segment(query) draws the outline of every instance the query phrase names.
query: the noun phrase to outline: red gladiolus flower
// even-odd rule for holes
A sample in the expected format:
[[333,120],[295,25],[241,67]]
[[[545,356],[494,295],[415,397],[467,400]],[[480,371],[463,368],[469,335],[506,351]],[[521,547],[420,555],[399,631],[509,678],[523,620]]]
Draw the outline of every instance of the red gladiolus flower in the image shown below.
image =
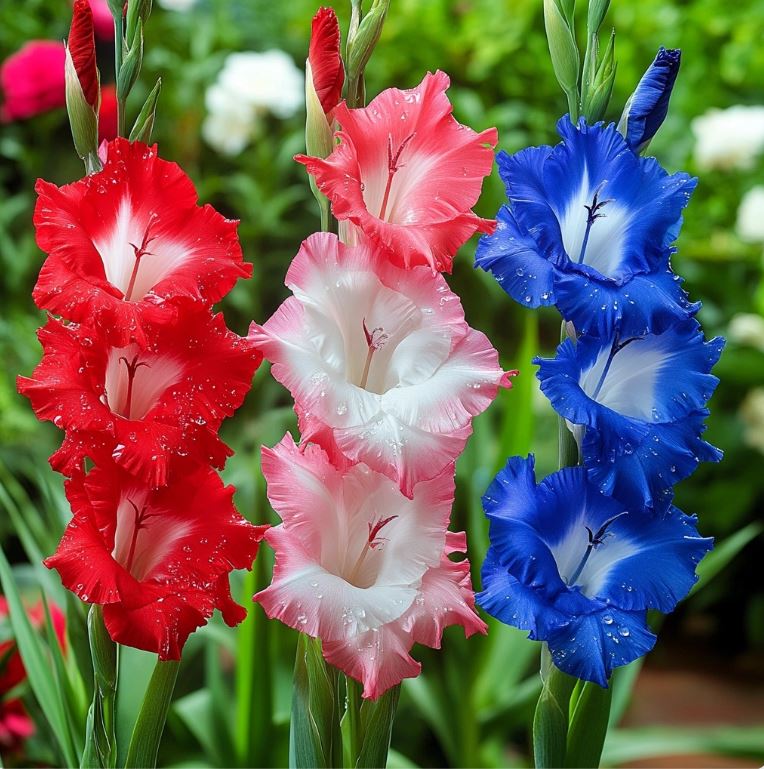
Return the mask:
[[478,134],[455,120],[446,93],[450,79],[442,72],[427,74],[419,86],[410,90],[387,89],[363,109],[349,109],[344,102],[336,107],[334,117],[341,126],[340,143],[326,159],[296,155],[314,177],[319,188],[331,200],[334,217],[354,224],[367,237],[387,250],[392,262],[406,267],[425,264],[436,270],[450,271],[455,252],[476,231],[493,232],[494,222],[482,219],[471,211],[481,192],[482,180],[491,171],[497,135],[496,128]]
[[118,138],[107,145],[104,170],[61,188],[40,179],[37,184],[38,200],[34,217],[39,247],[50,255],[43,266],[32,296],[38,305],[73,321],[91,321],[104,330],[114,344],[126,345],[133,339],[144,344],[143,321],[156,315],[160,300],[183,295],[211,304],[223,298],[239,277],[248,277],[253,267],[243,261],[236,231],[238,223],[224,218],[209,205],[198,207],[195,186],[178,165],[158,158],[156,148]]
[[0,87],[2,91],[4,103],[0,109],[0,120],[6,122],[28,118],[47,111],[65,106],[65,46],[59,42],[49,41],[31,41],[3,62],[0,68]]
[[35,727],[24,706],[20,699],[11,699],[0,703],[0,753],[4,757],[18,752],[25,741],[35,733]]
[[251,379],[262,358],[251,342],[228,330],[221,314],[212,316],[207,309],[189,301],[163,305],[167,319],[145,323],[147,345],[110,343],[104,330],[92,325],[64,324],[52,318],[38,333],[45,354],[30,379],[19,377],[18,390],[29,398],[39,419],[52,421],[68,433],[62,446],[51,458],[52,467],[69,476],[80,471],[85,455],[99,463],[111,460],[155,486],[166,484],[172,463],[209,462],[220,468],[231,451],[216,435],[221,422],[238,408],[251,385]]
[[310,70],[315,90],[325,114],[330,119],[334,109],[340,101],[344,79],[344,69],[340,51],[341,36],[337,17],[333,8],[321,7],[313,18],[308,60]]
[[111,463],[94,468],[89,474],[67,482],[66,492],[74,513],[55,554],[44,563],[59,572],[64,585],[85,602],[103,605],[105,625],[113,641],[159,654],[160,659],[179,659],[185,642],[191,632],[205,623],[217,607],[230,626],[243,620],[247,612],[231,598],[228,576],[233,569],[250,568],[266,527],[254,527],[237,512],[232,502],[233,487],[225,487],[215,471],[201,466],[158,491]]
[[67,48],[87,103],[94,109],[98,108],[99,86],[99,78],[96,64],[93,14],[88,0],[75,0]]
[[118,105],[115,86],[111,85],[101,87],[101,99],[99,111],[98,130],[98,136],[99,144],[104,141],[108,142],[116,138],[118,130]]

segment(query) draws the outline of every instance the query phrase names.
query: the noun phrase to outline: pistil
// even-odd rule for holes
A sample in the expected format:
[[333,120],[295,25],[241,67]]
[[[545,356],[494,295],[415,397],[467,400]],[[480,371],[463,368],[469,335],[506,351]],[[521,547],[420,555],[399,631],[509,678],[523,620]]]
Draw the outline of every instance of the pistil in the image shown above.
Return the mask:
[[139,512],[138,508],[132,500],[128,499],[127,501],[133,509],[134,513],[134,522],[131,543],[125,567],[126,570],[131,573],[137,543],[138,535],[141,530],[146,528],[145,520],[153,516],[146,513],[147,506],[145,505]]
[[367,355],[359,386],[360,388],[365,389],[367,384],[371,364],[374,353],[384,345],[390,336],[385,333],[383,327],[377,327],[369,331],[364,318],[362,322],[365,337],[367,345]]
[[582,264],[584,259],[592,226],[597,219],[605,217],[605,214],[601,213],[600,209],[613,200],[611,199],[599,201],[599,195],[606,181],[603,181],[596,190],[593,197],[591,205],[584,206],[588,213],[586,228],[578,259],[578,264]]
[[363,548],[356,561],[347,579],[351,584],[355,584],[356,579],[369,551],[378,549],[389,539],[379,536],[379,532],[389,523],[399,516],[394,515],[387,518],[381,519],[374,523],[368,522],[368,536]]
[[134,262],[133,268],[127,290],[125,294],[125,301],[131,301],[132,295],[135,285],[141,261],[144,256],[151,255],[155,255],[147,250],[150,243],[154,240],[156,236],[149,236],[149,231],[154,218],[152,217],[147,226],[140,246],[130,243],[129,245],[133,248],[135,261]]
[[599,546],[603,544],[607,536],[613,532],[609,533],[606,531],[612,523],[619,518],[628,513],[624,511],[605,521],[595,534],[588,526],[585,527],[588,533],[589,542],[586,550],[580,562],[572,575],[567,581],[567,586],[573,586],[580,576],[590,557],[592,552]]
[[134,379],[138,369],[142,366],[146,367],[150,367],[148,363],[138,361],[137,353],[130,362],[124,355],[119,358],[119,362],[125,364],[128,378],[127,391],[123,412],[123,416],[127,419],[131,419],[131,411]]
[[401,169],[404,164],[399,163],[400,158],[405,148],[415,135],[413,132],[403,140],[395,153],[393,151],[393,142],[392,135],[388,135],[388,177],[379,214],[379,219],[384,220],[391,190],[393,179],[397,171]]

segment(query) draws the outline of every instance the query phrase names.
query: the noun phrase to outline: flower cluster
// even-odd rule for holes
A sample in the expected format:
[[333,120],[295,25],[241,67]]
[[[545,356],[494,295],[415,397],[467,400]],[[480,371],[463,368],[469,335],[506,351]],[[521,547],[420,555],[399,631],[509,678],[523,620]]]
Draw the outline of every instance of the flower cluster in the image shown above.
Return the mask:
[[288,434],[275,448],[262,453],[270,501],[283,522],[264,535],[277,554],[273,583],[256,597],[269,615],[321,641],[325,659],[364,684],[364,697],[375,698],[404,678],[418,675],[421,666],[408,653],[415,642],[439,648],[445,626],[460,623],[467,634],[486,631],[475,610],[467,560],[453,562],[448,556],[466,551],[466,536],[447,531],[454,494],[454,463],[470,434],[472,418],[486,409],[508,378],[486,336],[467,325],[460,302],[438,270],[450,267],[456,251],[475,230],[490,231],[493,226],[470,211],[491,168],[495,129],[479,134],[455,121],[445,92],[449,82],[445,73],[430,74],[413,90],[386,89],[365,108],[351,108],[339,101],[343,83],[337,22],[333,12],[325,8],[315,17],[308,69],[309,122],[313,103],[320,123],[340,128],[327,158],[298,156],[329,200],[343,236],[317,232],[304,242],[287,273],[286,283],[292,294],[265,324],[251,326],[250,337],[272,366],[272,373],[293,395],[302,438],[298,447]]
[[580,465],[559,471],[536,485],[532,459],[511,458],[488,490],[483,503],[490,522],[491,546],[484,567],[480,605],[503,621],[529,631],[531,638],[547,642],[555,665],[573,675],[605,686],[612,670],[648,652],[655,640],[646,623],[646,610],[671,611],[695,583],[695,566],[712,544],[697,534],[695,521],[671,505],[674,484],[691,474],[701,461],[719,461],[721,453],[702,439],[707,403],[718,381],[710,372],[721,352],[723,340],[705,341],[695,315],[700,305],[690,303],[670,263],[684,208],[697,181],[682,173],[670,175],[653,159],[639,156],[664,119],[679,62],[679,52],[661,50],[627,105],[620,126],[561,120],[557,126],[563,141],[555,147],[528,148],[512,156],[500,152],[498,162],[510,202],[499,213],[498,231],[480,241],[475,264],[491,272],[511,297],[529,307],[555,305],[566,322],[567,335],[553,360],[537,360],[542,391],[571,431],[579,449]]
[[66,433],[62,446],[51,458],[52,466],[69,477],[65,491],[74,513],[57,550],[45,563],[59,572],[64,585],[88,603],[102,604],[105,624],[114,641],[158,653],[161,659],[177,659],[188,636],[218,608],[229,625],[242,620],[246,613],[231,598],[228,577],[233,568],[250,568],[263,532],[246,521],[233,507],[231,487],[226,488],[212,466],[221,468],[230,451],[218,436],[219,425],[240,406],[261,358],[250,341],[233,333],[210,307],[252,270],[243,260],[234,222],[225,219],[209,206],[199,206],[193,184],[177,165],[158,158],[156,148],[119,138],[102,147],[103,170],[61,188],[39,180],[35,222],[38,246],[47,253],[33,296],[39,307],[55,314],[38,333],[45,354],[30,378],[19,378],[19,391],[30,399],[38,418],[51,421]]

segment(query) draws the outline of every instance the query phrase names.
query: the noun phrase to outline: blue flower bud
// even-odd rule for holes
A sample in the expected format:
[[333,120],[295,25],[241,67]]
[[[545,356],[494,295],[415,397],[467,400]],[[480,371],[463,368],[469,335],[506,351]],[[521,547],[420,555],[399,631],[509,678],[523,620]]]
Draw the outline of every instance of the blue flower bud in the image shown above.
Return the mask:
[[627,102],[619,124],[619,129],[635,152],[640,153],[645,149],[663,122],[667,114],[670,96],[680,67],[681,53],[680,49],[666,49],[661,47],[653,62],[643,76],[636,89]]

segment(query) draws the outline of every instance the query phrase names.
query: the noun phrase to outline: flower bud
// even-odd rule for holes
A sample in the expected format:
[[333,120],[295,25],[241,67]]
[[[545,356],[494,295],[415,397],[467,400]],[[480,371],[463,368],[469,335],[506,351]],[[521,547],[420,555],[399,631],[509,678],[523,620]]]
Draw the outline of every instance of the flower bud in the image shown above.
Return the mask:
[[390,0],[374,0],[373,4],[358,26],[357,30],[351,29],[348,34],[347,51],[347,59],[348,79],[351,84],[355,84],[356,95],[360,92],[365,68],[380,37]]
[[629,99],[623,112],[618,128],[634,151],[640,153],[644,151],[666,117],[670,98],[680,65],[681,53],[680,49],[666,49],[661,47],[653,62],[643,76],[634,92]]
[[89,174],[101,168],[97,158],[98,135],[99,77],[95,57],[95,46],[92,13],[87,0],[76,0],[73,10],[73,15],[69,38],[66,48],[65,69],[65,87],[66,103],[75,147],[78,155],[85,161]]
[[340,52],[341,35],[336,14],[332,8],[320,8],[313,18],[307,68],[307,76],[325,114],[330,121],[335,106],[341,101],[344,80],[344,67]]
[[125,102],[131,90],[139,75],[142,63],[143,53],[143,22],[138,18],[136,31],[133,36],[132,43],[127,49],[120,68],[117,83],[117,90],[118,98],[121,102]]
[[[580,63],[578,49],[573,32],[564,14],[565,7],[560,4],[562,0],[544,0],[544,19],[549,48],[555,75],[560,85],[568,97],[569,103],[577,104],[578,83]],[[578,116],[572,115],[573,120]]]
[[161,78],[158,78],[154,87],[148,96],[136,120],[130,133],[129,140],[142,142],[146,144],[150,143],[151,135],[155,120],[155,115],[156,107],[162,83]]
[[603,119],[610,101],[616,72],[616,66],[614,50],[615,31],[613,30],[607,48],[595,74],[593,81],[587,88],[582,101],[582,114],[586,116],[588,122],[593,123]]

